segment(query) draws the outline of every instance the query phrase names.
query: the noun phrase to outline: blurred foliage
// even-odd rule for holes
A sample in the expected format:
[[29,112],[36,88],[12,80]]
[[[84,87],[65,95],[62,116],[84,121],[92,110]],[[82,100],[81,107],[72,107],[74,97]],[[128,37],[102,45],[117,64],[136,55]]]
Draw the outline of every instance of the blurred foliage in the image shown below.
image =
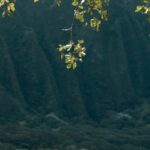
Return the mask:
[[0,8],[3,9],[2,15],[4,18],[7,14],[9,16],[13,14],[15,10],[15,6],[16,0],[1,0],[0,3]]
[[150,0],[141,0],[142,4],[137,6],[135,12],[139,12],[146,15],[147,17],[147,21],[150,22]]

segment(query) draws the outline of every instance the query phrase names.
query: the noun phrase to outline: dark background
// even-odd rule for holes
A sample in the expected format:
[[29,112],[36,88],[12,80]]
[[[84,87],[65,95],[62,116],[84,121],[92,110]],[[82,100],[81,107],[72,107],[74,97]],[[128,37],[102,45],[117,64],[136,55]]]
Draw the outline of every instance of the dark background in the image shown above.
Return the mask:
[[65,64],[60,59],[60,54],[56,49],[59,43],[66,43],[69,36],[68,33],[62,32],[61,29],[69,27],[71,23],[73,11],[70,2],[64,2],[61,7],[57,7],[50,1],[43,0],[38,4],[33,4],[30,0],[17,2],[16,12],[12,17],[0,18],[0,150],[14,150],[17,148],[25,148],[33,150],[38,150],[38,148],[43,148],[66,150],[79,150],[85,148],[84,150],[150,150],[150,49],[150,25],[145,21],[145,17],[133,12],[137,4],[136,0],[117,0],[111,1],[109,11],[109,21],[102,24],[100,32],[96,33],[89,29],[83,27],[76,21],[73,35],[74,39],[79,39],[84,38],[86,42],[87,54],[84,60],[75,71],[65,69]]

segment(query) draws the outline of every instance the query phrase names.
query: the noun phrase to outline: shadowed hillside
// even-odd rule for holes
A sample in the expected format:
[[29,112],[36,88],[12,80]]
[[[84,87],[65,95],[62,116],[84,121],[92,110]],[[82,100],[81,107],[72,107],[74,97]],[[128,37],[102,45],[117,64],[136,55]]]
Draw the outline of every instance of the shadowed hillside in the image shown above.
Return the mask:
[[[5,18],[0,18],[0,69],[1,67],[0,77],[0,148],[6,147],[6,150],[15,149],[15,147],[24,147],[30,149],[36,149],[39,147],[50,147],[71,150],[79,149],[83,147],[93,150],[136,150],[146,150],[150,149],[149,141],[150,117],[150,49],[149,26],[142,17],[134,13],[136,1],[120,0],[111,2],[109,12],[110,16],[109,21],[103,24],[100,32],[96,33],[87,29],[83,29],[79,23],[76,24],[73,35],[75,39],[81,38],[85,38],[87,46],[87,55],[82,64],[79,64],[78,70],[72,71],[65,69],[65,64],[60,60],[60,56],[56,49],[57,45],[67,40],[68,34],[60,30],[69,26],[72,18],[71,10],[67,3],[62,7],[58,8],[50,2],[43,1],[39,4],[33,4],[29,0],[26,2],[18,2],[16,11],[13,17]],[[43,135],[47,141],[42,140],[38,146],[39,141]],[[130,136],[132,133],[134,137]]]

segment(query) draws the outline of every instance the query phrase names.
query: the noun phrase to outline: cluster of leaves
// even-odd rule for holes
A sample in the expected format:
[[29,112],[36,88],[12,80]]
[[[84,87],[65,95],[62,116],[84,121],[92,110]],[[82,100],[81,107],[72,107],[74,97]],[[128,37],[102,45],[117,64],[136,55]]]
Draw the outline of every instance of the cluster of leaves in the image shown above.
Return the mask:
[[0,8],[2,8],[3,12],[2,11],[2,15],[4,18],[7,14],[7,16],[11,16],[15,10],[15,6],[16,0],[1,0],[0,3]]
[[108,14],[107,9],[106,9],[109,3],[109,0],[104,0],[106,1],[102,0],[73,0],[72,4],[74,8],[74,13],[75,19],[79,20],[82,24],[83,22],[85,26],[90,26],[93,30],[98,31],[99,31],[100,26],[102,22],[102,21],[106,21],[108,18]]
[[135,12],[139,12],[143,14],[147,15],[147,21],[150,22],[150,0],[142,0],[142,5],[138,5],[136,8]]
[[61,54],[61,59],[64,59],[66,64],[66,68],[68,69],[72,69],[70,68],[75,69],[77,67],[77,63],[78,61],[82,61],[83,57],[87,54],[85,54],[85,50],[86,50],[84,46],[83,47],[84,41],[82,40],[78,40],[76,43],[72,41],[69,41],[69,43],[65,45],[62,45],[60,44],[58,49]]
[[[2,17],[9,16],[11,16],[15,11],[15,6],[16,0],[0,0],[0,7],[2,10]],[[33,0],[34,4],[35,3],[39,2],[39,0]]]

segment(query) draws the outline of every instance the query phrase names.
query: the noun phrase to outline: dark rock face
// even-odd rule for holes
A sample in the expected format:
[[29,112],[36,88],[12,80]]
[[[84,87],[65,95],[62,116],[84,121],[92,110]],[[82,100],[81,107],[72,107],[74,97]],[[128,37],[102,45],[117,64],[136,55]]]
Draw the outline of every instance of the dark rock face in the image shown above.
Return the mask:
[[32,1],[28,0],[23,2],[17,2],[17,9],[15,15],[12,17],[0,19],[0,80],[0,150],[13,150],[21,148],[38,150],[46,148],[64,150],[69,149],[112,150],[150,150],[149,142],[150,120],[149,116],[150,112],[150,106],[149,102],[150,96],[150,40],[148,36],[150,29],[143,18],[134,12],[136,1],[125,0],[111,1],[109,13],[110,17],[109,21],[103,24],[100,32],[94,34],[91,30],[84,29],[77,22],[73,35],[75,39],[84,37],[86,41],[87,55],[83,63],[81,63],[76,71],[69,71],[65,69],[65,66],[61,60],[56,48],[59,43],[64,42],[68,39],[68,34],[61,31],[61,29],[70,25],[72,14],[69,6],[64,4],[64,7],[58,8],[52,5],[51,2],[44,0],[39,4],[33,6]]
[[[75,30],[74,37],[84,36],[87,42],[87,56],[84,61],[79,67],[77,71],[67,71],[59,58],[59,54],[55,49],[58,43],[67,40],[67,34],[61,32],[60,29],[66,26],[69,26],[71,16],[67,6],[64,8],[49,7],[53,5],[43,2],[39,5],[33,6],[28,0],[27,3],[18,3],[17,10],[14,16],[10,18],[1,19],[0,58],[1,73],[0,74],[0,85],[1,89],[0,96],[0,114],[2,119],[4,114],[11,114],[11,110],[19,112],[25,116],[29,113],[39,113],[44,114],[52,112],[71,119],[76,117],[90,119],[97,121],[100,121],[108,111],[123,111],[129,108],[133,108],[137,105],[147,101],[150,96],[150,67],[150,57],[149,53],[150,44],[148,36],[148,27],[138,15],[134,13],[134,2],[124,1],[124,5],[122,1],[112,2],[110,10],[110,18],[108,22],[104,23],[99,33],[92,33],[91,31],[83,30],[80,26]],[[11,118],[15,117],[14,114]]]

